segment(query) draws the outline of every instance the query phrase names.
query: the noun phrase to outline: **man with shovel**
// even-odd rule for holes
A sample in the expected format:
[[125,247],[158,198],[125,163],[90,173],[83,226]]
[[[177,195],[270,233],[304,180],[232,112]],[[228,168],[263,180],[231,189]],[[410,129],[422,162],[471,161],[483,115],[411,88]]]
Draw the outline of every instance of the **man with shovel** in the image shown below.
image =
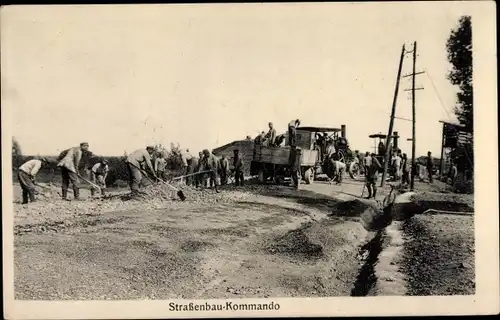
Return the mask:
[[26,162],[19,167],[18,174],[18,179],[22,189],[22,204],[28,204],[28,202],[35,202],[36,200],[35,193],[36,195],[35,184],[36,186],[35,179],[37,174],[43,165],[48,163],[48,161],[45,157],[40,159],[33,159]]
[[80,199],[79,186],[79,179],[80,175],[78,173],[79,166],[84,152],[88,152],[89,144],[84,142],[79,145],[81,146],[71,148],[63,151],[58,158],[59,163],[56,165],[61,168],[62,180],[62,200],[69,200],[67,196],[70,182],[71,182],[73,189],[75,201]]
[[146,169],[158,180],[158,178],[152,164],[151,160],[151,156],[154,152],[155,148],[153,146],[149,146],[144,149],[140,149],[133,152],[128,156],[126,160],[129,174],[129,184],[131,191],[132,195],[137,195],[139,192],[139,186],[142,179],[142,172],[141,165],[145,165]]

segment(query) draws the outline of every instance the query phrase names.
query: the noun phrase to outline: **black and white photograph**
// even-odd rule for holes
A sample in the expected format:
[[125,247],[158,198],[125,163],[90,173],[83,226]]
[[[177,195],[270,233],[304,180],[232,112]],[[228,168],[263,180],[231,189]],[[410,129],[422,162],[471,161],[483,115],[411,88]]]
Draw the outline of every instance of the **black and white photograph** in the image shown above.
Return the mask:
[[1,11],[2,188],[5,319],[160,318],[473,314],[499,313],[498,188],[495,3],[490,1],[389,2],[76,5],[4,6]]

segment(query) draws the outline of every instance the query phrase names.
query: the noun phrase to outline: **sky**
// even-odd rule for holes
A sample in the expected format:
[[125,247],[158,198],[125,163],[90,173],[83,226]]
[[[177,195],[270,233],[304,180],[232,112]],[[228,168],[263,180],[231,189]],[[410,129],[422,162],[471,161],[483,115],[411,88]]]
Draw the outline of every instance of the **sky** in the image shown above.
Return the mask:
[[[158,143],[169,146],[172,141],[195,152],[205,148],[214,148],[267,129],[267,123],[272,120],[278,132],[284,132],[289,121],[299,117],[303,125],[340,127],[344,123],[347,127],[347,137],[352,148],[362,151],[373,150],[373,140],[368,137],[372,133],[387,133],[401,48],[404,43],[409,51],[417,40],[417,71],[427,71],[416,77],[416,86],[425,88],[416,92],[416,156],[425,155],[428,150],[439,156],[441,140],[441,120],[455,121],[453,110],[457,91],[445,77],[451,66],[447,62],[446,41],[461,15],[467,14],[467,5],[450,2],[408,3],[257,4],[83,6],[12,7],[2,9],[1,32],[2,106],[12,109],[12,131],[25,154],[52,155],[86,140],[95,154],[118,155]],[[410,76],[401,80],[396,116],[411,119]],[[411,155],[411,121],[396,119],[393,127],[401,136],[400,148]],[[412,57],[409,53],[404,60],[403,75],[412,72]]]

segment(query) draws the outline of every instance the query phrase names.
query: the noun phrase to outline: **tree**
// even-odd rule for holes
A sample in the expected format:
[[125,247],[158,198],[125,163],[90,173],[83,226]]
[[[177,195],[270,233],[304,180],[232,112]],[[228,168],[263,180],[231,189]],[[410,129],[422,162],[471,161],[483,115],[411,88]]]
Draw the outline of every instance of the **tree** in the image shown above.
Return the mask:
[[13,137],[12,140],[12,155],[13,157],[22,156],[22,151],[19,143],[15,137]]
[[452,30],[446,45],[448,54],[448,60],[452,65],[452,69],[447,76],[451,83],[459,87],[459,91],[457,94],[457,103],[454,110],[460,123],[466,127],[466,131],[473,132],[473,97],[472,76],[473,72],[472,61],[472,39],[471,16],[462,16],[459,20],[457,28]]

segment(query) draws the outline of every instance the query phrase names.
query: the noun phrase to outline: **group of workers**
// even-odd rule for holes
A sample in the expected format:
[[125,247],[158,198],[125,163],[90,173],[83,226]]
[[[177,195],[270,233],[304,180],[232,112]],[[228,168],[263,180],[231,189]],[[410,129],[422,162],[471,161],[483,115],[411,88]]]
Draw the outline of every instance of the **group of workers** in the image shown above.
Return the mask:
[[[60,168],[62,178],[61,195],[63,200],[69,200],[68,193],[71,184],[75,201],[80,199],[80,179],[91,184],[91,196],[95,196],[95,191],[100,189],[101,195],[105,196],[106,180],[109,170],[108,161],[102,158],[90,168],[85,170],[87,177],[81,176],[79,169],[83,158],[88,158],[93,156],[88,143],[84,142],[77,146],[65,150],[58,156],[56,164]],[[193,157],[189,152],[188,148],[181,153],[184,174],[187,184],[198,187],[206,181],[207,175],[211,186],[218,185],[217,177],[221,177],[219,182],[223,185],[228,183],[228,179],[233,173],[237,187],[244,184],[243,171],[243,158],[238,149],[233,150],[233,169],[229,165],[229,161],[224,154],[219,158],[207,149],[199,153],[199,158]],[[157,152],[154,146],[147,146],[146,148],[137,150],[129,154],[125,160],[128,172],[129,184],[132,196],[139,194],[141,182],[144,177],[148,178],[152,176],[156,181],[164,181],[167,177],[167,163],[163,153]],[[42,166],[52,163],[46,158],[38,157],[22,164],[18,169],[18,180],[22,189],[22,204],[36,201],[36,177]]]

